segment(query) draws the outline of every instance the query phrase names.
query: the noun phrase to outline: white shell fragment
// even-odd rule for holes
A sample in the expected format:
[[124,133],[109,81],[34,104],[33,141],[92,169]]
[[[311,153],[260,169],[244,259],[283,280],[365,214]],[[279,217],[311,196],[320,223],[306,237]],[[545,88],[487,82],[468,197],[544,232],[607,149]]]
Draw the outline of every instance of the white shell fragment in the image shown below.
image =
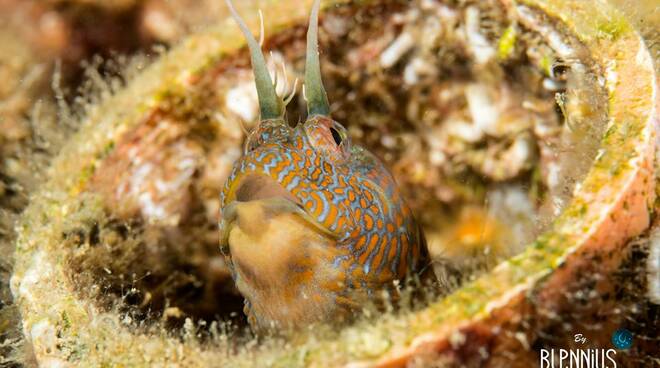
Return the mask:
[[467,100],[469,109],[474,125],[483,132],[489,134],[496,134],[496,124],[499,114],[498,110],[490,96],[488,91],[484,85],[475,83],[467,86],[465,90],[465,96]]
[[241,118],[244,122],[251,122],[256,120],[259,115],[259,105],[257,92],[254,86],[254,80],[248,80],[241,83],[227,91],[225,99],[225,105],[227,109]]
[[380,56],[380,65],[384,68],[389,68],[395,65],[401,58],[404,55],[414,47],[415,43],[415,39],[411,34],[407,33],[402,33]]
[[485,36],[480,33],[479,29],[480,25],[478,8],[474,7],[468,7],[465,12],[465,27],[466,37],[468,41],[468,45],[473,53],[476,64],[484,64],[490,61],[495,56],[496,50],[486,38]]

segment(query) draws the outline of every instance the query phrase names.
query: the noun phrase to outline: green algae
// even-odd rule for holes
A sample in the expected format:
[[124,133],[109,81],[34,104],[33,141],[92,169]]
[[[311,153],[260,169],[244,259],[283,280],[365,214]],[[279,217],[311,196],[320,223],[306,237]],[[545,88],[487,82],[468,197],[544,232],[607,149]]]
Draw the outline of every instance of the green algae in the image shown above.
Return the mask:
[[[508,267],[501,267],[473,282],[464,285],[461,289],[418,314],[397,316],[369,323],[371,329],[359,324],[340,332],[336,340],[315,340],[311,338],[298,345],[273,348],[254,360],[248,357],[245,362],[235,361],[236,366],[259,362],[275,366],[301,366],[311,364],[336,363],[354,359],[373,359],[400,345],[401,341],[410,343],[418,333],[433,331],[446,321],[472,318],[485,314],[486,304],[494,297],[500,296],[514,285],[540,280],[560,264],[566,251],[577,244],[577,236],[567,237],[559,235],[561,228],[557,232],[543,235],[522,254],[507,261]],[[95,346],[74,343],[65,354],[68,362],[94,362],[102,366],[130,365],[147,366],[155,360],[173,356],[172,360],[192,364],[208,363],[219,357],[191,338],[183,344],[164,335],[163,331],[157,330],[145,335],[135,334],[112,315],[105,315],[97,330],[85,331],[91,319],[99,316],[89,316],[75,299],[63,299],[57,307],[62,310],[58,319],[62,321],[59,331],[65,340],[76,341],[84,338],[96,342]],[[48,199],[44,193],[40,199],[51,203],[47,215],[38,213],[44,208],[33,208],[26,214],[20,231],[22,235],[19,247],[23,252],[31,250],[44,239],[49,239],[47,250],[60,254],[59,244],[53,240],[53,236],[86,221],[96,221],[99,217],[100,205],[94,203],[88,208],[71,209],[71,198]],[[637,121],[624,128],[615,123],[616,128],[605,136],[606,153],[598,160],[603,166],[594,166],[592,175],[602,175],[605,169],[608,177],[626,174],[631,168],[624,163],[619,165],[623,148],[615,150],[613,146],[632,141],[644,132]],[[73,157],[86,157],[98,147],[104,147],[102,151],[112,151],[114,139],[92,134],[89,127],[81,136],[78,143],[85,148],[80,151],[68,150],[58,165],[67,173],[83,179],[83,185],[93,172],[94,164],[89,162],[68,164],[64,162]],[[576,199],[558,221],[559,225],[578,221],[578,226],[589,213],[589,205]],[[184,94],[185,87],[179,86],[145,93],[154,97],[153,101],[160,102],[167,96]],[[117,125],[95,125],[93,129],[111,131],[117,127],[135,124],[140,113],[113,122]],[[356,332],[367,331],[362,337],[370,342],[367,348],[356,347],[350,338]],[[221,56],[206,57],[196,72],[201,74]],[[615,41],[623,36],[626,28],[616,28],[610,41]],[[153,351],[134,346],[141,343],[152,343]],[[60,220],[76,212],[85,214],[75,219]],[[19,264],[19,273],[27,267],[27,260],[23,259]],[[83,143],[89,135],[95,136],[95,141]],[[32,225],[34,219],[40,217],[35,230]],[[56,293],[67,291],[59,284]],[[34,322],[34,317],[27,316],[27,322]],[[117,342],[117,337],[125,338],[126,342]],[[637,156],[629,156],[625,159],[626,163]],[[50,188],[59,187],[56,179]],[[139,97],[143,91],[132,91]],[[617,164],[616,174],[610,171]],[[408,330],[400,331],[400,326],[405,326]],[[187,354],[199,354],[195,358]],[[194,47],[204,47],[201,43]],[[175,353],[180,348],[183,353]],[[73,180],[73,186],[79,185]]]
[[615,19],[601,23],[596,27],[601,37],[605,37],[612,41],[616,41],[620,36],[630,31],[630,25],[627,21],[622,15],[618,15]]
[[507,59],[513,54],[517,39],[517,30],[515,25],[511,25],[506,28],[504,32],[500,38],[498,42],[497,48],[498,52],[498,58],[502,60]]

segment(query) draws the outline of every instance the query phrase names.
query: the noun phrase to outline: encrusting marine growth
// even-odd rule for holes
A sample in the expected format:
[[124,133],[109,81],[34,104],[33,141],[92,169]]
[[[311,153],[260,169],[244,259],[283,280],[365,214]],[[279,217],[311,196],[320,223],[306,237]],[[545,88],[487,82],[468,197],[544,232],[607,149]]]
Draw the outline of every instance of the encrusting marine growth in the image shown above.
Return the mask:
[[319,1],[314,2],[308,31],[305,76],[305,94],[308,104],[308,119],[292,129],[284,117],[284,103],[277,94],[258,44],[232,6],[231,1],[226,1],[233,15],[247,39],[259,98],[261,122],[248,138],[243,155],[235,164],[222,192],[221,249],[225,255],[238,289],[245,298],[245,311],[252,327],[258,331],[274,327],[295,328],[314,322],[345,319],[358,308],[385,295],[396,300],[398,286],[406,280],[433,280],[433,273],[423,233],[401,195],[392,176],[380,161],[368,151],[351,143],[345,128],[330,117],[330,106],[321,79],[317,42]]

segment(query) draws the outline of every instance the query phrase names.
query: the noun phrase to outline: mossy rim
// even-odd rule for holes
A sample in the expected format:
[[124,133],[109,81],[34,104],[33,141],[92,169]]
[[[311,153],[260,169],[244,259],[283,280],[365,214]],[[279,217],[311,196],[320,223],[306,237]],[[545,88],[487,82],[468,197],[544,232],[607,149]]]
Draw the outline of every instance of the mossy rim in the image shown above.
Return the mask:
[[[555,222],[551,231],[543,235],[522,254],[502,264],[484,276],[404,320],[385,321],[373,326],[356,326],[341,333],[337,340],[300,344],[259,359],[268,364],[281,366],[338,364],[342,362],[379,360],[383,364],[408,360],[425,341],[440,341],[461,326],[487,318],[492,311],[508,304],[514,297],[530,290],[541,292],[553,284],[553,272],[585,247],[592,248],[605,244],[600,251],[613,249],[648,226],[648,210],[653,198],[651,161],[655,127],[652,122],[655,106],[656,83],[650,56],[638,35],[619,14],[593,2],[527,0],[522,3],[533,6],[558,19],[587,46],[596,62],[603,67],[609,96],[610,127],[601,144],[602,151],[570,205]],[[184,95],[187,81],[242,45],[236,29],[225,24],[210,32],[191,37],[138,78],[123,91],[91,111],[82,131],[54,162],[50,181],[34,196],[19,225],[15,272],[11,286],[22,312],[24,331],[31,337],[37,359],[43,362],[145,365],[159,361],[163,363],[203,364],[226,352],[211,353],[193,339],[183,343],[179,339],[157,332],[135,334],[115,315],[96,311],[71,293],[65,275],[63,259],[52,259],[50,250],[57,249],[51,218],[65,219],[72,211],[70,199],[79,194],[85,178],[117,137],[166,96],[174,94]],[[305,9],[283,6],[267,11],[272,19],[293,22],[305,19]],[[288,24],[267,22],[266,29],[271,32],[281,29]],[[351,348],[361,338],[369,338],[369,346],[359,349]],[[195,61],[194,65],[180,65],[180,55]],[[604,223],[622,231],[615,234],[603,229]],[[616,226],[626,217],[634,217],[632,224]],[[502,1],[511,9],[517,5]],[[125,106],[118,112],[116,106]]]

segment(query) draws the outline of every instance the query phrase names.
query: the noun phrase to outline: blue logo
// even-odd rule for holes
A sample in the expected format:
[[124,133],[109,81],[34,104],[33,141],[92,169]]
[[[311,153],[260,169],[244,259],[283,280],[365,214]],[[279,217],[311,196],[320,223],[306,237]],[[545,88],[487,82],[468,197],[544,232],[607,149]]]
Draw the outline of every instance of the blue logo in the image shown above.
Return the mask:
[[613,335],[611,340],[613,345],[620,350],[625,350],[630,348],[633,344],[633,334],[626,329],[622,328],[616,330]]

